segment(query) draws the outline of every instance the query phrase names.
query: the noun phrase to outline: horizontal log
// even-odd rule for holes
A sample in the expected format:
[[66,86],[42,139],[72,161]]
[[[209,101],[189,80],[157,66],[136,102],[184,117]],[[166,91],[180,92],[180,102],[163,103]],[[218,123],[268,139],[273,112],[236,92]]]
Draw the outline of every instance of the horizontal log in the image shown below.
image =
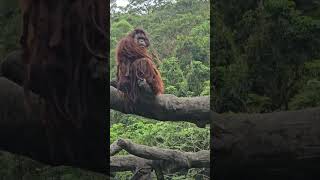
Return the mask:
[[[4,150],[9,152],[27,156],[35,160],[51,165],[68,165],[107,174],[107,162],[108,153],[106,143],[107,134],[105,128],[105,123],[106,111],[101,109],[103,106],[99,109],[100,112],[91,111],[95,115],[89,116],[96,120],[94,121],[84,129],[81,135],[81,147],[77,149],[77,153],[73,151],[69,153],[81,154],[85,154],[73,161],[69,159],[55,159],[50,156],[51,152],[51,143],[48,138],[46,128],[41,117],[41,105],[38,96],[31,93],[31,100],[27,107],[24,98],[24,91],[22,87],[7,79],[0,76],[0,150]],[[55,150],[61,154],[61,157],[65,157],[65,151],[64,147],[57,146]],[[93,99],[94,103],[99,103],[99,98],[102,102],[101,96]],[[89,150],[92,154],[88,155]],[[73,146],[71,149],[75,149]]]
[[[210,123],[210,100],[209,96],[197,97],[177,97],[173,95],[167,94],[160,95],[153,98],[155,99],[146,97],[140,98],[139,102],[133,105],[136,108],[133,110],[128,110],[125,106],[128,102],[115,87],[115,82],[111,82],[110,91],[110,108],[127,114],[134,114],[162,121],[185,121],[193,123],[200,127],[205,127],[205,125]],[[0,68],[3,75],[7,78],[19,84],[23,83],[23,80],[25,68],[22,62],[21,54],[22,54],[20,50],[13,52],[9,54],[3,62]],[[91,69],[92,74],[92,78],[96,79],[102,83],[100,84],[104,84],[108,81],[106,78],[109,74],[106,62],[99,61],[93,58],[88,67]]]
[[123,155],[119,156],[112,156],[110,160],[110,171],[113,172],[132,171],[133,171],[137,169],[137,166],[142,167],[152,167],[152,160],[149,160],[132,155]]
[[236,177],[242,179],[308,179],[316,177],[320,178],[319,168],[320,166],[320,108],[312,108],[304,110],[260,114],[215,114],[213,129],[212,136],[212,149],[214,164],[215,179],[227,179]]
[[115,88],[110,85],[110,108],[127,114],[134,114],[162,121],[185,121],[193,123],[200,127],[205,127],[205,125],[210,123],[210,100],[209,96],[197,97],[177,97],[173,95],[168,94],[158,95],[153,98],[145,98],[147,99],[140,98],[140,101],[133,105],[134,110],[126,109],[124,105],[128,103],[126,98],[122,94],[122,93]]
[[[136,169],[143,168],[149,168],[159,170],[164,170],[170,172],[176,172],[182,169],[199,168],[210,168],[210,151],[206,150],[195,152],[184,152],[176,150],[166,149],[161,148],[157,147],[151,147],[134,143],[129,140],[119,139],[117,142],[112,144],[111,147],[116,147],[117,152],[119,152],[119,147],[126,151],[132,155],[118,156],[111,156],[111,162],[110,167],[112,172],[123,171],[132,171]],[[160,172],[157,174],[163,174]]]

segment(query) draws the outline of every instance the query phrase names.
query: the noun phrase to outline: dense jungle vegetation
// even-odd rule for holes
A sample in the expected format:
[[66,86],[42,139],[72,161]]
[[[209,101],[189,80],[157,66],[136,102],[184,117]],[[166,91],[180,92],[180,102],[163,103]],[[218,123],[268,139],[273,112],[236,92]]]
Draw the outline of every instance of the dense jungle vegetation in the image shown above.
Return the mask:
[[[165,86],[165,93],[172,94],[180,97],[212,95],[212,104],[216,112],[259,112],[259,113],[306,108],[320,105],[320,5],[318,0],[219,0],[211,1],[211,8],[208,0],[130,0],[126,7],[118,7],[115,0],[112,0],[110,6],[111,10],[110,59],[110,78],[115,79],[115,48],[118,40],[136,27],[142,27],[148,32],[152,46],[150,50],[154,55],[164,80]],[[110,130],[111,143],[119,138],[128,138],[137,143],[147,145],[192,152],[209,148],[209,128],[198,128],[193,124],[181,123],[160,122],[132,115],[125,115],[115,111],[111,111]],[[21,21],[19,12],[15,1],[0,1],[0,61],[11,51],[19,48],[19,38]],[[179,173],[166,175],[167,179],[206,179],[208,175],[208,169],[193,169]],[[130,173],[118,173],[117,178],[122,179],[130,177]]]
[[[209,1],[180,0],[176,1],[167,1],[133,0],[125,7],[117,7],[116,1],[111,1],[110,6],[111,12],[110,23],[111,21],[110,48],[110,78],[114,80],[116,71],[115,58],[115,48],[118,40],[136,27],[141,27],[145,29],[149,35],[152,46],[150,50],[154,56],[165,83],[165,93],[175,95],[180,97],[187,96],[201,96],[210,94],[210,54],[209,50],[210,36],[210,10]],[[119,138],[127,138],[133,140],[133,142],[146,145],[191,152],[209,149],[209,127],[205,128],[199,128],[192,124],[188,123],[180,123],[160,122],[132,115],[125,115],[115,111],[111,111],[110,126],[110,142],[113,142]],[[0,60],[4,59],[10,52],[20,48],[19,41],[21,29],[21,15],[16,1],[10,1],[4,0],[0,2]],[[192,179],[197,178],[204,179],[208,179],[209,173],[209,169],[192,169],[173,174],[167,174],[165,178],[178,179]],[[129,173],[118,173],[116,178],[125,179],[133,175]]]
[[275,111],[300,109],[310,107],[319,106],[320,98],[320,8],[319,1],[315,0],[255,0],[243,1],[227,0],[225,1],[219,0],[214,1],[211,17],[213,22],[212,31],[212,43],[213,49],[212,54],[211,67],[212,83],[214,91],[213,96],[215,111],[220,112],[271,112]]
[[[151,43],[150,53],[152,53],[164,80],[166,94],[172,94],[180,97],[210,95],[210,10],[209,1],[197,0],[160,1],[148,0],[137,0],[135,1],[130,1],[126,7],[118,7],[116,1],[111,1],[110,66],[110,78],[115,79],[116,66],[115,53],[115,49],[118,41],[125,36],[136,27],[143,28],[148,33]],[[111,111],[111,137],[110,141],[113,142],[119,138],[127,138],[132,140],[136,143],[170,149],[176,149],[182,151],[194,152],[209,149],[209,127],[205,128],[199,128],[192,124],[183,122],[179,123],[161,122],[132,115],[125,115],[115,111]],[[208,169],[191,169],[188,171],[181,171],[180,173],[168,174],[165,177],[169,179],[209,179]],[[116,177],[123,179],[130,176],[131,173],[118,173]]]

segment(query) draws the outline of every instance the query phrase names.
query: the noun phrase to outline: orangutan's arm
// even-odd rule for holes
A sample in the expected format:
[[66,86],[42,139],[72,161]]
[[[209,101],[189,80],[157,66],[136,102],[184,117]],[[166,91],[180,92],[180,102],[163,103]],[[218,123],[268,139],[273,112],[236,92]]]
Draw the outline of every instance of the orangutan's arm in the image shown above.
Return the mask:
[[142,89],[148,93],[157,94],[159,90],[157,89],[159,84],[159,82],[157,82],[157,77],[155,76],[159,74],[156,73],[158,72],[155,66],[152,61],[146,58],[142,58],[135,61],[133,67],[137,68],[138,86]]

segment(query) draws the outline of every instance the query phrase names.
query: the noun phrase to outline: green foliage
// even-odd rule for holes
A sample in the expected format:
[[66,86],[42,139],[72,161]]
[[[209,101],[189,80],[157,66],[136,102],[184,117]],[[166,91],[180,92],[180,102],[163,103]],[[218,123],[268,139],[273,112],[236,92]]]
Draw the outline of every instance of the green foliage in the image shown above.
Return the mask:
[[264,96],[260,96],[256,94],[248,94],[247,102],[246,102],[248,110],[247,108],[248,113],[249,112],[266,112],[270,111],[271,105],[271,99],[268,97]]
[[[213,68],[215,73],[213,81],[215,85],[214,103],[215,109],[219,112],[226,112],[230,111],[239,112],[266,112],[278,110],[286,110],[294,106],[289,106],[289,102],[293,101],[296,102],[297,95],[301,93],[300,89],[309,87],[307,91],[312,91],[312,87],[306,86],[306,82],[314,78],[306,74],[305,71],[309,71],[303,66],[313,59],[319,58],[320,54],[320,29],[319,22],[314,16],[307,16],[308,12],[299,10],[305,4],[300,1],[296,5],[296,1],[290,0],[268,0],[264,1],[252,0],[244,4],[230,0],[226,1],[216,1],[214,8],[215,12],[212,15],[215,25],[213,29]],[[309,106],[314,106],[314,103],[310,102]]]
[[18,1],[6,0],[0,0],[0,15],[4,15],[12,13],[17,9],[18,5]]
[[[12,7],[7,10],[9,11],[4,11],[7,13],[2,13],[2,15],[0,11],[0,62],[7,54],[13,50],[17,49],[20,45],[19,46],[20,31],[21,17],[19,12],[16,7]],[[4,3],[6,1],[0,1],[0,3]]]
[[187,67],[189,70],[186,76],[188,86],[188,90],[192,92],[194,96],[199,96],[203,90],[204,86],[203,87],[205,80],[206,82],[207,77],[210,77],[210,68],[204,65],[202,62],[198,61],[192,61]]
[[200,95],[201,96],[210,96],[210,81],[208,80],[203,83],[203,88],[201,89],[203,89]]
[[301,91],[292,98],[289,104],[290,109],[301,109],[309,107],[313,107],[320,106],[320,81],[318,80],[312,79],[308,81],[307,81],[306,85],[301,89]]
[[292,99],[290,99],[289,105],[290,109],[299,109],[318,106],[320,105],[320,98],[319,93],[320,87],[319,89],[320,77],[320,60],[312,60],[314,61],[307,62],[305,63],[303,71],[303,77],[299,84],[300,89],[299,90]]
[[[143,144],[149,146],[155,146],[167,149],[176,149],[182,151],[191,152],[195,152],[201,150],[209,150],[210,146],[210,132],[209,128],[197,128],[194,124],[186,123],[178,123],[156,122],[137,117],[137,116],[126,115],[126,124],[122,123],[117,123],[112,125],[110,131],[110,141],[113,142],[120,138],[130,139],[134,142],[139,144]],[[204,169],[190,169],[189,172],[191,173],[181,173],[169,175],[167,176],[174,179],[180,179],[178,178],[186,179],[184,178],[191,179],[195,177],[202,176],[201,173]],[[132,176],[133,173],[125,172],[123,173],[117,173],[117,179],[126,179]],[[123,155],[127,153],[123,151],[118,154]]]
[[165,85],[165,92],[168,94],[173,94],[177,96],[183,96],[184,94],[185,86],[184,88],[184,83],[185,79],[184,74],[180,67],[179,60],[174,57],[172,57],[168,59],[164,59],[163,62],[160,67],[160,71]]
[[[148,32],[151,44],[150,52],[159,56],[162,62],[159,67],[165,86],[165,92],[179,96],[197,96],[201,94],[205,87],[203,83],[209,80],[210,69],[209,68],[210,54],[209,50],[210,36],[209,10],[208,1],[202,1],[180,0],[175,2],[171,1],[152,1],[144,0],[140,1],[132,0],[124,10],[114,14],[111,19],[111,28],[110,75],[111,79],[115,77],[116,68],[115,63],[115,48],[117,41],[135,27],[142,27]],[[192,65],[194,61],[200,61],[202,65]],[[206,95],[210,89],[206,86],[207,90]],[[138,11],[140,13],[134,13]],[[191,70],[195,68],[197,70]],[[190,83],[192,80],[192,86]]]
[[142,144],[150,146],[155,146],[170,149],[176,149],[191,152],[195,152],[201,150],[208,150],[210,144],[209,140],[210,132],[208,128],[198,128],[194,125],[189,123],[181,123],[151,122],[141,119],[130,119],[131,122],[130,125],[126,125],[119,123],[112,125],[110,132],[111,143],[120,138],[132,139],[135,143]]
[[[209,5],[209,1],[203,0],[179,0],[175,1],[159,0],[130,0],[127,7],[119,9],[117,13],[115,4],[112,5],[111,32],[111,50],[110,77],[115,77],[115,59],[114,54],[117,41],[135,27],[140,27],[146,30],[149,36],[151,44],[149,51],[159,57],[161,63],[157,64],[165,85],[165,93],[183,97],[188,96],[210,95],[210,71],[209,66],[210,57],[209,46],[210,40]],[[210,134],[208,128],[199,128],[194,125],[187,123],[180,123],[160,122],[132,115],[124,115],[118,112],[111,111],[111,121],[112,125],[110,131],[111,142],[115,141],[120,138],[130,139],[135,143],[164,148],[192,152],[209,149],[209,138]],[[207,169],[191,169],[188,171],[183,171],[165,176],[166,179],[188,179],[203,178],[203,176],[208,175]],[[117,173],[117,179],[127,179],[133,175],[130,173]],[[119,154],[126,154],[124,151]]]
[[249,85],[247,81],[248,77],[248,68],[246,63],[242,61],[238,61],[227,66],[217,66],[215,72],[217,77],[214,82],[219,85],[216,88],[214,102],[215,110],[219,112],[226,112],[231,111],[235,112],[244,111],[246,110],[245,100],[246,101],[248,90]]
[[121,20],[117,22],[112,24],[111,29],[111,44],[113,48],[114,48],[116,44],[122,37],[126,36],[129,32],[133,30],[133,26],[127,21],[123,19],[121,19]]
[[305,79],[311,78],[320,79],[320,58],[319,60],[315,60],[308,62],[305,63],[304,70],[304,76],[307,78]]
[[202,62],[206,64],[207,66],[209,63],[209,57],[210,53],[208,48],[210,43],[209,38],[210,28],[209,23],[210,22],[206,21],[205,22],[199,25],[194,27],[188,35],[181,35],[177,36],[177,40],[178,40],[176,51],[175,53],[178,58],[183,62],[181,63],[182,67],[184,67],[189,64],[190,64],[192,60],[197,60]]
[[[110,45],[110,79],[115,78],[116,72],[115,50],[118,41],[136,27],[142,27],[149,33],[151,45],[149,52],[158,55],[162,63],[159,66],[165,85],[165,92],[179,96],[189,96],[210,95],[209,67],[210,63],[209,42],[210,25],[209,21],[210,9],[209,0],[130,0],[128,6],[124,8],[117,7],[116,1],[112,0],[110,5],[112,15],[110,20],[111,24]],[[125,115],[112,110],[110,111],[111,117],[111,143],[121,137],[130,139],[137,143],[147,145],[193,152],[206,149],[209,149],[209,128],[199,128],[194,125],[187,123],[182,123],[158,122],[148,119],[131,115]],[[20,47],[19,42],[21,27],[21,15],[18,9],[17,1],[4,0],[0,0],[0,60],[4,57],[11,51]],[[180,172],[176,174],[171,174],[166,178],[175,179],[193,179],[201,175],[202,172],[208,170],[198,169],[192,169],[187,172]],[[63,174],[62,179],[76,179],[80,177],[77,174],[70,170]],[[130,173],[122,173],[117,176],[123,180],[130,175]],[[49,171],[49,175],[54,172]]]

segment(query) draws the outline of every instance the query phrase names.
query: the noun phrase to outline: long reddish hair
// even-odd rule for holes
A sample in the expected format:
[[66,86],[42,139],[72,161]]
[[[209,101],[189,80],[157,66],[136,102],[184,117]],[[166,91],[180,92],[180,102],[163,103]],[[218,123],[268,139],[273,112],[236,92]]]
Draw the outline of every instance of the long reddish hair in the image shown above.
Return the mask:
[[[148,37],[144,30],[139,28],[135,28],[130,34],[120,40],[118,44],[116,52],[117,66],[117,75],[118,89],[122,89],[127,97],[134,103],[139,95],[138,86],[138,79],[145,79],[151,88],[155,95],[164,94],[164,87],[160,72],[158,70],[153,62],[152,57],[148,52],[147,48],[150,44]],[[145,38],[146,47],[140,47],[134,40],[136,34],[144,34]]]
[[37,1],[33,0],[20,0],[23,19],[22,35],[20,41],[24,54],[24,60],[27,66],[24,85],[26,104],[27,109],[31,103],[30,96],[30,92],[35,90],[45,104],[41,110],[41,114],[48,138],[51,155],[50,157],[54,162],[67,160],[75,162],[82,158],[87,151],[85,145],[89,142],[83,140],[83,133],[100,134],[92,137],[101,138],[101,142],[105,143],[102,131],[96,128],[100,126],[101,122],[90,117],[95,117],[95,109],[90,107],[92,99],[96,97],[96,91],[92,85],[93,83],[88,65],[91,59],[95,59],[107,62],[108,53],[107,48],[108,41],[107,30],[107,2],[103,0],[94,0],[86,1],[80,0],[72,1],[58,0],[54,1],[46,0]]
[[[118,64],[123,63],[127,61],[133,62],[135,60],[142,58],[147,58],[152,59],[150,55],[148,54],[147,49],[149,47],[150,43],[144,30],[140,29],[141,28],[137,28],[125,37],[120,40],[117,47],[116,54]],[[146,48],[141,47],[137,45],[137,44],[134,40],[135,35],[139,33],[144,34],[146,38],[145,39],[146,44]]]

